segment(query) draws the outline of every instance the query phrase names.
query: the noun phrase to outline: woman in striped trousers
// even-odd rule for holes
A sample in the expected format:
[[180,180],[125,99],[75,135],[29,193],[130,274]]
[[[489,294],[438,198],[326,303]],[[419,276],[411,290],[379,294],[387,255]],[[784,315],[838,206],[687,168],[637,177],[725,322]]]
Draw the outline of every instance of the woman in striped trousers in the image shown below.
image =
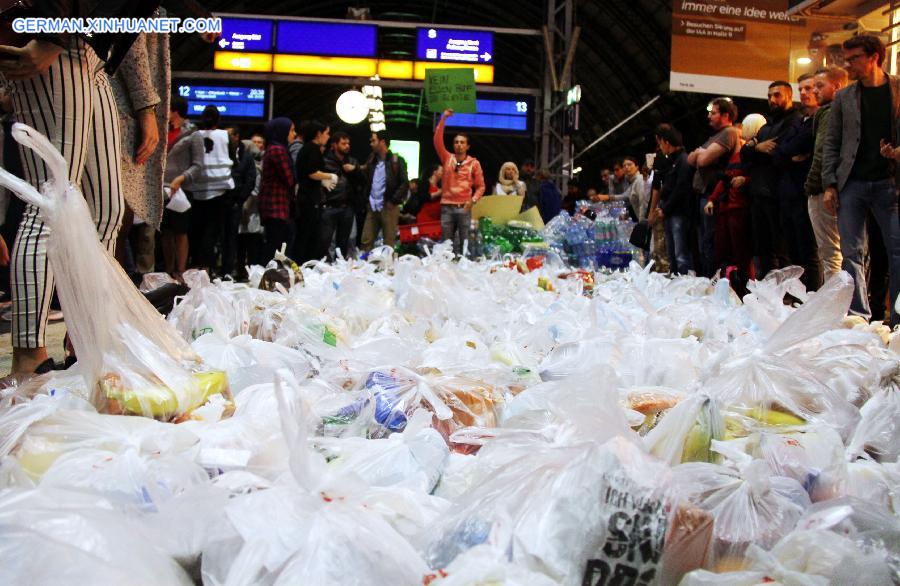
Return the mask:
[[[42,43],[39,55],[43,57],[43,64],[0,61],[0,68],[11,87],[16,120],[27,124],[48,137],[68,163],[70,181],[81,189],[91,211],[100,240],[109,251],[113,251],[123,212],[123,202],[120,184],[120,130],[114,96],[101,60],[84,40],[74,36],[69,38],[67,49],[42,41],[31,41],[26,49],[37,43]],[[37,209],[29,205],[20,224],[11,262],[13,374],[33,372],[47,360],[45,340],[48,313],[54,286],[54,278],[46,256],[47,231]],[[25,178],[37,188],[48,178],[48,171],[42,160],[30,149],[20,148]]]

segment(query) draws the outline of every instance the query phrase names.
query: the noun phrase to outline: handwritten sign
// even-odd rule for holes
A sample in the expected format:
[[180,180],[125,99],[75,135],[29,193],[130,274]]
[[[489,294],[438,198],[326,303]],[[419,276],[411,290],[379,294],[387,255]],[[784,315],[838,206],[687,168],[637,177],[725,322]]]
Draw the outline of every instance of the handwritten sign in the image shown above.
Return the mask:
[[459,68],[457,69],[430,69],[426,71],[425,86],[425,95],[429,111],[438,112],[451,108],[456,112],[467,113],[477,112],[474,68]]

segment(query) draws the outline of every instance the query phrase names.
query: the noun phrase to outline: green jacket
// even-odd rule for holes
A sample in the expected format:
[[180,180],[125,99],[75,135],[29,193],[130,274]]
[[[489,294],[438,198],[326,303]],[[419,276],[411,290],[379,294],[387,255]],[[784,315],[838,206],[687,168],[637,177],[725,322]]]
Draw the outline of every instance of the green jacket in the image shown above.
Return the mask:
[[814,127],[815,138],[813,156],[810,169],[804,187],[807,195],[821,195],[824,191],[824,187],[822,179],[823,147],[828,128],[828,124],[832,103],[828,103],[820,108],[815,114],[813,123]]

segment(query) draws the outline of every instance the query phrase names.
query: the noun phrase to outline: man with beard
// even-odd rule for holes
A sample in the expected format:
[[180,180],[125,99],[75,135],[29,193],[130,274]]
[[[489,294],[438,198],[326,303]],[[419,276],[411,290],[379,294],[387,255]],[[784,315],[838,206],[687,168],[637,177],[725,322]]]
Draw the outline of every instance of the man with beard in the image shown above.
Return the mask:
[[350,137],[346,132],[338,131],[331,136],[331,148],[324,156],[324,171],[335,175],[338,179],[335,188],[324,193],[321,215],[317,257],[322,258],[327,256],[331,260],[335,259],[330,254],[330,245],[335,238],[335,248],[345,256],[349,255],[350,239],[354,221],[353,198],[355,185],[362,182],[364,176],[357,161],[350,154]]
[[816,290],[822,284],[822,269],[818,256],[815,234],[810,219],[804,185],[811,166],[814,147],[813,119],[819,107],[814,91],[815,83],[813,74],[803,74],[798,80],[802,116],[800,116],[788,136],[778,143],[773,153],[773,161],[778,170],[778,198],[780,206],[782,232],[785,238],[789,262],[804,268],[802,280],[808,290]]
[[768,91],[769,120],[759,131],[756,137],[748,141],[741,150],[741,158],[751,179],[748,185],[752,200],[751,213],[754,236],[754,247],[759,258],[759,272],[757,276],[760,280],[771,271],[788,265],[778,197],[780,173],[773,156],[780,142],[791,137],[802,119],[802,113],[793,105],[793,89],[787,81],[775,81],[770,84]]
[[837,66],[829,66],[816,72],[814,78],[814,92],[820,106],[814,117],[814,133],[815,137],[814,152],[809,172],[804,187],[808,197],[808,211],[816,239],[819,257],[823,267],[824,281],[841,271],[842,259],[840,248],[840,240],[836,217],[825,210],[823,202],[822,163],[824,143],[827,132],[832,102],[837,91],[846,86],[848,82],[848,75],[845,69]]
[[694,192],[699,200],[699,207],[694,206],[688,218],[699,218],[700,273],[710,278],[715,270],[714,243],[714,222],[702,212],[705,206],[729,160],[740,144],[740,131],[733,126],[738,116],[738,109],[730,97],[720,97],[711,101],[707,107],[709,126],[715,132],[703,145],[689,154],[687,158],[688,164],[696,168],[692,186]]
[[857,82],[837,92],[833,101],[823,152],[822,182],[825,187],[823,205],[830,213],[837,214],[843,260],[842,268],[854,278],[855,286],[850,312],[868,319],[871,313],[862,261],[866,238],[866,213],[871,212],[879,227],[889,257],[891,326],[899,324],[895,304],[900,292],[900,224],[898,220],[897,161],[900,157],[900,149],[894,148],[898,140],[897,122],[900,117],[900,77],[886,74],[883,69],[886,48],[876,36],[860,35],[843,42],[844,58],[850,79]]

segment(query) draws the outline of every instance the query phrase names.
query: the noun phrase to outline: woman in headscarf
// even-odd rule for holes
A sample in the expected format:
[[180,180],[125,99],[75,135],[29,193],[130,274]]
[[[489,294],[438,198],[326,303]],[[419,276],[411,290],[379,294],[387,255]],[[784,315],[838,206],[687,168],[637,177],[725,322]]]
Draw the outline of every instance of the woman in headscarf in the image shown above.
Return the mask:
[[295,125],[288,117],[277,117],[265,124],[266,151],[263,160],[262,173],[257,204],[265,234],[264,263],[272,259],[276,250],[280,249],[282,244],[286,244],[286,251],[292,250],[294,239],[294,222],[291,216],[291,205],[295,180],[290,158],[287,147],[296,137]]
[[506,162],[501,167],[498,180],[494,192],[495,195],[509,195],[524,196],[526,192],[526,186],[524,182],[519,179],[519,172],[517,166],[512,162]]

